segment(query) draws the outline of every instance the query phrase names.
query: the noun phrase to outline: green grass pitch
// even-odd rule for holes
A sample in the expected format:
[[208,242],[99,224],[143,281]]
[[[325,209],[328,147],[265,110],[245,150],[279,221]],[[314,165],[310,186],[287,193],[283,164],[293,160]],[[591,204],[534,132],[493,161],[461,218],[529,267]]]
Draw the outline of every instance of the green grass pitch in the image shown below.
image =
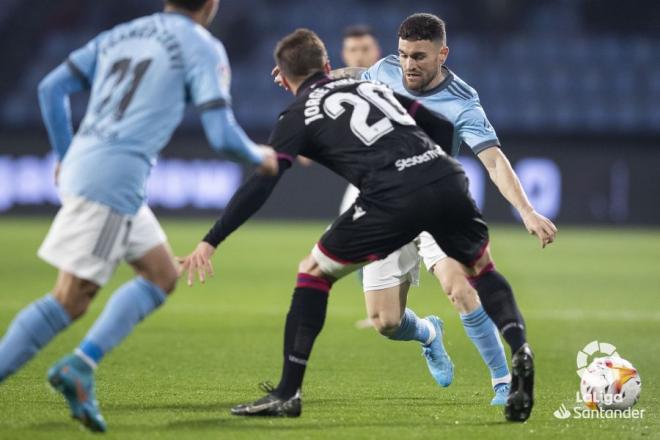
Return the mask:
[[[326,325],[315,346],[305,384],[303,414],[299,419],[248,419],[229,416],[231,405],[262,396],[256,385],[262,380],[279,380],[283,326],[298,263],[325,228],[324,223],[251,223],[233,235],[215,256],[216,276],[203,287],[189,288],[183,284],[161,310],[140,325],[130,337],[105,359],[98,371],[98,396],[109,427],[107,438],[127,439],[320,438],[445,438],[617,438],[660,438],[660,268],[660,230],[592,229],[563,228],[556,243],[544,251],[521,228],[495,227],[492,231],[493,254],[499,269],[510,278],[529,328],[529,338],[536,352],[537,376],[536,404],[532,418],[525,424],[505,423],[501,409],[489,407],[491,393],[487,371],[463,330],[458,317],[433,278],[424,273],[421,288],[412,289],[408,304],[422,316],[436,312],[446,321],[446,345],[457,367],[454,383],[447,389],[438,388],[430,377],[417,343],[390,342],[371,330],[357,330],[353,324],[365,315],[361,290],[354,275],[338,283],[332,291]],[[125,265],[102,292],[86,316],[59,337],[21,371],[0,385],[0,439],[37,439],[89,438],[69,417],[63,401],[45,386],[45,372],[52,362],[75,347],[98,314],[112,290],[131,276]],[[636,408],[645,409],[645,418],[635,420],[557,420],[552,413],[562,405],[573,407],[578,384],[575,353],[591,340],[610,342],[639,369],[643,382],[642,397]],[[18,310],[51,289],[56,272],[34,255],[49,225],[49,219],[0,219],[0,326],[3,331]],[[164,221],[164,226],[177,253],[188,253],[210,225],[211,221]]]

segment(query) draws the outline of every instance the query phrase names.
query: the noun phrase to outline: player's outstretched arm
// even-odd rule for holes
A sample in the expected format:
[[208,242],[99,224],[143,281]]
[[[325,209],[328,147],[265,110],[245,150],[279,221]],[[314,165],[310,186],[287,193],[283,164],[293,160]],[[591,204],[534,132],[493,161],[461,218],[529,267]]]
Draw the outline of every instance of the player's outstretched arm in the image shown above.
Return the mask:
[[528,232],[538,237],[542,247],[544,247],[555,240],[557,229],[553,222],[535,211],[528,199],[526,194],[518,178],[509,161],[499,147],[492,147],[480,152],[478,156],[487,170],[491,179],[497,187],[502,195],[516,208],[520,215]]
[[275,187],[281,176],[290,164],[290,160],[279,160],[278,173],[274,176],[266,175],[256,172],[247,182],[242,185],[229,202],[222,216],[214,225],[192,253],[179,261],[182,276],[187,272],[187,282],[189,286],[193,285],[195,273],[201,283],[205,283],[206,277],[213,274],[213,269],[211,258],[217,246],[251,217],[255,213],[260,209],[267,200]]
[[207,138],[213,149],[223,153],[233,160],[239,162],[253,164],[260,166],[261,173],[273,176],[278,173],[276,156],[272,148],[258,145],[252,142],[237,122],[230,107],[224,107],[205,111],[200,115]]
[[74,73],[66,63],[62,63],[45,77],[38,86],[38,96],[42,117],[48,133],[50,142],[59,160],[63,159],[71,142],[73,135],[69,95],[84,90],[86,85],[79,76]]

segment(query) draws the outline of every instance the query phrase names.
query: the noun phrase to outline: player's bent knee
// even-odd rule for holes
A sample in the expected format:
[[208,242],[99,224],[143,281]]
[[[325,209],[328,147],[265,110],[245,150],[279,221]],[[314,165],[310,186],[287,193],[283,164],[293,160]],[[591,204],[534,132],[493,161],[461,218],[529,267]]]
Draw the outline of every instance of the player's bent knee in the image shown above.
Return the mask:
[[298,266],[298,273],[304,273],[317,276],[320,271],[318,265],[311,254],[306,256],[303,260],[301,260]]
[[335,282],[335,278],[329,274],[325,273],[322,269],[320,264],[316,260],[312,254],[311,254],[306,257],[299,263],[298,270],[299,273],[303,273],[317,277],[326,279],[331,282]]
[[168,295],[172,293],[176,288],[177,283],[178,279],[176,271],[165,276],[157,283],[154,283],[162,289],[164,293]]
[[393,335],[398,330],[400,326],[401,320],[400,318],[389,317],[385,316],[386,317],[380,317],[377,319],[372,319],[372,322],[377,331],[382,335],[388,337]]
[[148,252],[141,258],[130,263],[138,275],[157,286],[166,294],[170,294],[175,290],[178,278],[177,268],[168,247],[164,245],[159,245]]
[[438,275],[441,286],[443,290],[448,296],[457,311],[461,313],[468,313],[477,308],[480,304],[476,290],[470,284],[462,271],[457,273],[453,271],[449,273],[446,272]]
[[173,264],[171,265],[159,273],[155,284],[159,286],[167,295],[171,294],[175,289],[177,284],[178,278],[178,274],[176,269]]
[[67,312],[72,320],[79,318],[86,312],[92,300],[100,288],[96,283],[79,278],[74,275],[66,273],[62,273],[59,277],[56,285],[53,291],[53,296],[63,307]]
[[157,286],[167,295],[171,294],[175,290],[178,280],[177,271],[173,269],[171,270],[165,270],[161,272],[157,273],[150,273],[142,271],[138,271],[137,274],[149,282]]
[[340,260],[335,257],[325,254],[326,251],[322,251],[318,243],[313,249],[310,256],[318,270],[319,275],[333,282],[340,279],[368,263],[367,261],[354,263]]
[[388,337],[394,334],[400,326],[402,317],[400,313],[390,311],[386,309],[381,309],[371,310],[369,314],[369,318],[374,328],[382,335]]

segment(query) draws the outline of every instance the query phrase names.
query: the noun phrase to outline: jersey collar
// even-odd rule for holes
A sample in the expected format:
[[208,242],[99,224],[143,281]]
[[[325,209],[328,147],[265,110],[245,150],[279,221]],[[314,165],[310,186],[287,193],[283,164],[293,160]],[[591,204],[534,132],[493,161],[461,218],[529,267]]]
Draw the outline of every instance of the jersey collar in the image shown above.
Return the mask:
[[185,13],[173,10],[169,10],[171,11],[162,11],[163,14],[179,16],[180,17],[182,17],[196,24],[197,24],[190,16],[185,14]]
[[441,68],[445,74],[445,78],[435,87],[429,90],[421,92],[414,91],[407,88],[404,81],[403,76],[403,69],[401,79],[404,89],[413,96],[422,97],[433,95],[439,92],[444,89],[453,81],[454,77],[453,73],[444,65]]
[[299,87],[296,96],[299,96],[306,92],[309,89],[326,83],[332,80],[326,73],[322,72],[318,72],[308,77]]

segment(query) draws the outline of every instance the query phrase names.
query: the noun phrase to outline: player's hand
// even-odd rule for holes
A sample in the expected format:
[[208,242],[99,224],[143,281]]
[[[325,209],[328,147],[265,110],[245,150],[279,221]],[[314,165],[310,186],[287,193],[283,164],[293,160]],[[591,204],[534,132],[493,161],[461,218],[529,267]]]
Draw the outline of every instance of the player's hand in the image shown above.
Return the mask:
[[274,79],[275,84],[276,84],[281,87],[288,91],[290,91],[289,90],[284,83],[284,82],[281,75],[280,70],[278,66],[275,66],[271,72],[271,74]]
[[203,241],[200,242],[192,253],[183,259],[177,258],[180,265],[180,269],[179,276],[183,276],[187,271],[187,282],[188,286],[193,286],[195,274],[197,274],[200,283],[204,284],[207,278],[214,276],[213,264],[212,266],[211,258],[215,251],[215,248],[209,243]]
[[260,145],[259,147],[261,151],[263,156],[263,160],[261,164],[257,169],[257,173],[268,176],[276,176],[279,171],[279,165],[276,152],[274,151],[272,147],[265,145]]
[[526,228],[529,233],[538,237],[538,238],[543,249],[545,246],[554,242],[556,237],[557,229],[553,222],[548,219],[534,210],[532,210],[522,214],[522,219]]
[[59,176],[61,169],[61,162],[58,160],[55,165],[54,174],[54,183],[56,187],[59,186]]

